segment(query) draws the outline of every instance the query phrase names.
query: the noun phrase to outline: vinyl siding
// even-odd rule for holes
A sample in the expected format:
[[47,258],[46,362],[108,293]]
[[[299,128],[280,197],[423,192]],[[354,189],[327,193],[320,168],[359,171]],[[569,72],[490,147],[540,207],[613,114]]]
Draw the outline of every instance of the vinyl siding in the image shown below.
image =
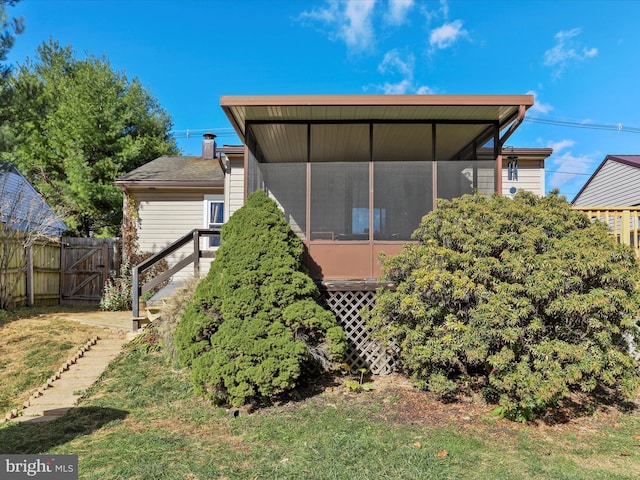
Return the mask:
[[[151,191],[131,192],[137,203],[139,217],[138,234],[139,251],[156,253],[172,243],[195,228],[203,228],[205,221],[204,196],[206,192],[174,191],[164,191],[156,189]],[[193,246],[189,244],[166,258],[170,267],[187,256],[193,251]],[[193,265],[190,265],[174,276],[176,280],[187,278],[193,276]],[[208,272],[211,260],[205,258],[200,261],[200,273],[204,276]],[[206,194],[223,193],[220,191],[210,190]]]
[[574,200],[573,205],[578,206],[634,206],[640,204],[640,169],[611,160],[607,160],[605,163],[578,197]]
[[518,180],[508,180],[508,170],[505,162],[503,165],[502,176],[502,195],[510,198],[514,196],[510,191],[513,186],[518,191],[529,191],[539,196],[545,196],[545,180],[544,169],[541,165],[541,162],[537,160],[533,161],[519,160],[518,171]]
[[231,169],[225,180],[225,203],[228,204],[229,217],[244,204],[244,160],[242,156],[241,158],[230,159],[229,163]]

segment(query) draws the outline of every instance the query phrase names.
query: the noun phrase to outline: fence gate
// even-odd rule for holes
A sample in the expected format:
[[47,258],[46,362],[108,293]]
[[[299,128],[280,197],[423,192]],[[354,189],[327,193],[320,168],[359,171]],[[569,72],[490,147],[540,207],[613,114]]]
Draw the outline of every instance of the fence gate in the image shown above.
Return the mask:
[[62,241],[61,262],[62,275],[61,282],[61,304],[66,305],[97,305],[100,301],[102,295],[103,287],[109,276],[110,271],[114,271],[119,264],[118,249],[118,242],[114,239],[103,239],[64,237]]

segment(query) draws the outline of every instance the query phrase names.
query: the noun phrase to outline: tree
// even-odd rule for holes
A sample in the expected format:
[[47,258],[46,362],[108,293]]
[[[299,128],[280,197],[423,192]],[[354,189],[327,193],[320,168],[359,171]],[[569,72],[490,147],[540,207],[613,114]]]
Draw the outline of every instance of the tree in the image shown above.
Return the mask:
[[6,62],[8,54],[14,44],[16,36],[24,31],[24,20],[22,17],[18,18],[9,18],[6,9],[7,6],[13,6],[20,0],[0,0],[0,79],[4,82],[8,76],[11,70],[10,66],[3,64]]
[[301,262],[303,244],[290,227],[274,201],[260,190],[249,196],[244,206],[234,214],[222,230],[222,244],[208,274],[197,287],[195,294],[175,332],[175,340],[181,362],[192,369],[191,377],[197,390],[219,401],[239,406],[249,401],[268,399],[295,387],[304,371],[311,372],[313,366],[328,368],[341,359],[346,349],[345,335],[330,312],[321,308],[315,301],[318,295],[317,287],[303,269]]
[[633,250],[618,244],[606,225],[575,211],[555,192],[544,198],[523,191],[512,200],[502,197],[465,196],[450,202],[444,200],[436,210],[428,214],[414,234],[420,243],[406,246],[401,254],[384,260],[385,279],[398,285],[395,291],[381,291],[370,317],[370,324],[376,336],[400,344],[402,363],[417,385],[444,396],[462,391],[480,390],[490,402],[499,402],[501,412],[510,418],[528,419],[576,393],[594,402],[599,393],[606,392],[609,398],[630,399],[639,385],[638,366],[629,353],[629,340],[638,336],[637,314],[640,305],[637,285],[639,269]]
[[65,221],[72,231],[85,236],[91,233],[111,235],[116,233],[122,217],[122,191],[111,184],[117,177],[159,156],[177,153],[174,140],[170,137],[171,119],[152,95],[144,89],[137,79],[129,81],[124,74],[113,71],[106,59],[89,56],[82,60],[77,59],[71,46],[61,47],[58,42],[51,40],[38,47],[38,58],[20,67],[11,80],[10,133],[14,146],[8,157],[43,195],[51,206],[64,206],[68,211]]
[[0,152],[7,151],[8,134],[7,130],[8,120],[6,114],[10,100],[10,91],[7,87],[8,78],[11,71],[11,66],[6,64],[8,54],[14,44],[16,35],[22,33],[24,29],[24,20],[22,17],[18,18],[9,18],[5,7],[14,5],[20,0],[0,0]]

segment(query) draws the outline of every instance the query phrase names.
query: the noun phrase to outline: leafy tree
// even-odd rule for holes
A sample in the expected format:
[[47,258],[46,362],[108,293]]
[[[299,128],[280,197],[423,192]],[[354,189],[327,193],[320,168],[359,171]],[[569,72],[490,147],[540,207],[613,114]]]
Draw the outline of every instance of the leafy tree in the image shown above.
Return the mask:
[[198,391],[236,406],[258,399],[268,399],[294,387],[303,373],[318,365],[327,368],[344,355],[346,345],[344,332],[336,323],[335,317],[316,303],[318,288],[304,271],[301,262],[303,244],[290,227],[276,204],[260,190],[248,197],[246,204],[232,216],[222,229],[223,242],[207,276],[199,284],[193,298],[175,332],[175,340],[181,362],[192,367],[192,379]]
[[129,81],[124,74],[113,71],[106,59],[89,56],[81,60],[77,58],[71,46],[61,47],[58,42],[51,40],[38,47],[38,58],[21,66],[11,80],[12,98],[9,114],[11,120],[9,129],[14,145],[8,159],[18,166],[52,206],[63,205],[69,210],[65,220],[70,229],[81,235],[89,235],[90,231],[100,234],[114,235],[122,219],[122,191],[111,183],[117,177],[161,155],[176,153],[176,146],[169,134],[171,123],[170,117],[159,105],[157,101],[136,79]]
[[513,200],[501,197],[466,196],[452,201],[443,201],[436,210],[428,214],[414,234],[420,243],[406,246],[399,255],[384,259],[385,279],[398,285],[395,291],[380,291],[369,321],[375,335],[400,345],[402,363],[417,385],[443,395],[480,388],[488,400],[501,403],[499,409],[507,417],[525,419],[554,405],[573,392],[581,392],[595,399],[597,393],[606,392],[614,397],[630,399],[639,385],[638,366],[629,353],[628,340],[638,335],[638,264],[631,249],[617,243],[603,222],[592,223],[583,213],[575,211],[555,192],[541,199],[530,193],[518,193]]
[[7,11],[7,6],[12,6],[20,0],[0,0],[0,152],[7,150],[7,146],[8,134],[7,130],[8,120],[6,112],[10,101],[10,90],[7,85],[10,72],[11,72],[11,66],[6,64],[8,54],[14,44],[16,35],[22,33],[24,29],[24,20],[22,17],[18,18],[9,18]]
[[0,80],[5,81],[11,70],[10,66],[5,64],[9,52],[14,44],[16,36],[24,31],[24,20],[22,17],[18,18],[9,18],[6,9],[7,6],[13,6],[20,0],[0,0]]

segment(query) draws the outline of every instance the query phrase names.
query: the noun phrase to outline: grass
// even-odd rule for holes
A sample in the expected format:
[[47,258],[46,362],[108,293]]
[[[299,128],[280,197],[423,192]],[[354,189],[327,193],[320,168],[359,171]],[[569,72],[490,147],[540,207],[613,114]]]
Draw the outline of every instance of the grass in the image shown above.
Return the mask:
[[20,406],[29,396],[31,392],[41,386],[62,364],[91,338],[104,330],[55,317],[59,308],[22,308],[8,313],[2,310],[0,320],[0,393],[0,412],[2,416],[13,408]]
[[593,417],[554,426],[510,423],[485,414],[473,411],[473,421],[467,422],[466,406],[423,402],[425,397],[420,392],[376,389],[358,394],[349,393],[343,388],[334,386],[316,394],[237,417],[194,397],[186,372],[176,368],[152,346],[141,341],[130,345],[88,392],[80,407],[58,420],[44,424],[8,424],[0,428],[0,452],[78,454],[81,479],[496,479],[636,479],[640,458],[640,417],[639,413],[599,412]]

